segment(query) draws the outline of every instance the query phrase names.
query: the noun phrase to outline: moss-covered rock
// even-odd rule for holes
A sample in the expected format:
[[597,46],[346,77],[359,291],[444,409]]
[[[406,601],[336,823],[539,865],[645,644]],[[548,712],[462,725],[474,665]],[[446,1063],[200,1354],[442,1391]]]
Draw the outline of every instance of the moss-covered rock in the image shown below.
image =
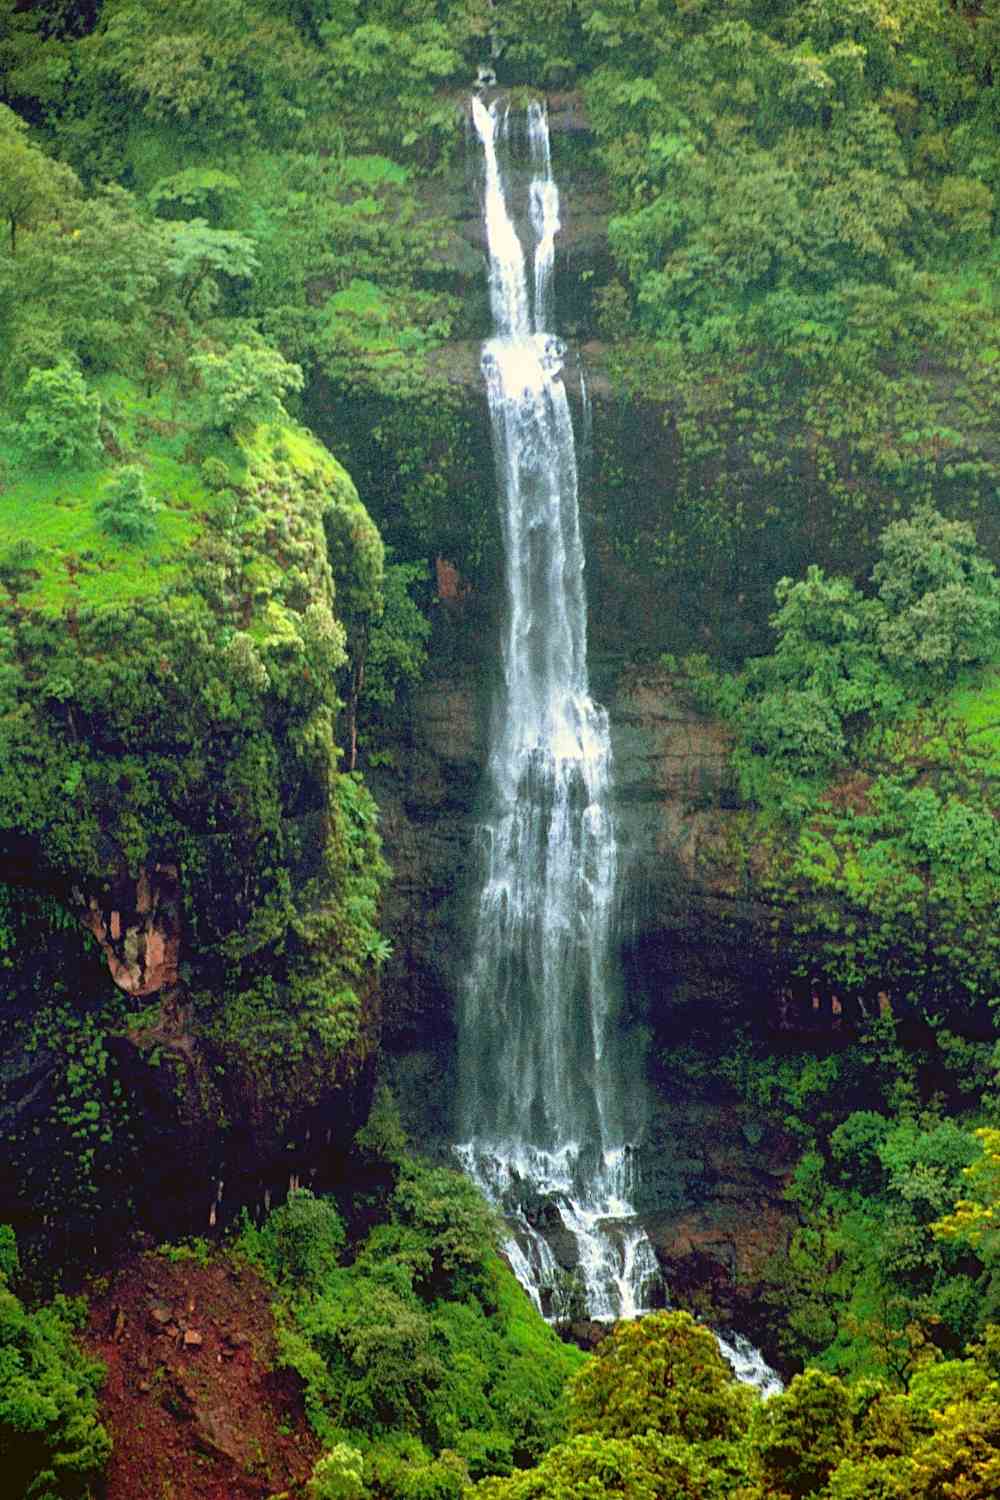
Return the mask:
[[[40,565],[6,586],[0,645],[0,858],[3,863],[8,1002],[2,1014],[7,1065],[0,1118],[12,1164],[11,1213],[35,1226],[60,1204],[63,1223],[82,1233],[95,1210],[161,1226],[180,1219],[203,1226],[221,1179],[267,1183],[290,1164],[284,1153],[310,1131],[351,1130],[357,1121],[351,1092],[376,1041],[377,904],[383,874],[374,806],[359,779],[337,770],[337,674],[347,661],[341,613],[354,614],[377,587],[382,545],[344,469],[305,430],[286,425],[256,431],[204,455],[192,441],[178,471],[183,533],[162,552],[116,542],[86,567],[71,567],[73,537],[56,529],[67,513],[86,526],[76,494],[101,477],[64,474],[57,494],[39,490],[3,515],[13,536],[29,513],[45,542]],[[70,1163],[77,1143],[77,1167],[40,1188],[41,1157]],[[146,457],[154,489],[172,489],[154,445]],[[375,569],[356,567],[359,536]]]

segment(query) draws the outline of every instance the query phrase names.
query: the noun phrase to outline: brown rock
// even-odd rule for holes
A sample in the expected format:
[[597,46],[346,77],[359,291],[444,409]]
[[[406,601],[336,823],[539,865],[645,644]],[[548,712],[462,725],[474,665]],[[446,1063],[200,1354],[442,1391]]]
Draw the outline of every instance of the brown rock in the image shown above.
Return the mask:
[[185,1347],[190,1349],[199,1347],[204,1343],[203,1335],[198,1331],[189,1327],[184,1333],[183,1338],[183,1343]]

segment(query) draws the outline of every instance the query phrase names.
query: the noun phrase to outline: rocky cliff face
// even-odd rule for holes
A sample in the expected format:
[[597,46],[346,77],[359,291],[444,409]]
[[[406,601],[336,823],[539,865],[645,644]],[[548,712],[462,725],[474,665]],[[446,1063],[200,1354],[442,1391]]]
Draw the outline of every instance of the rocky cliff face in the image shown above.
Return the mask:
[[[725,732],[691,708],[670,672],[654,667],[627,667],[607,661],[595,665],[593,691],[610,708],[623,880],[622,960],[626,977],[625,1024],[674,1041],[707,1026],[724,1035],[726,1018],[758,991],[763,1001],[773,990],[766,906],[756,899],[737,835],[740,810],[732,804]],[[378,793],[388,857],[395,873],[385,914],[395,953],[384,979],[385,1057],[414,1140],[443,1150],[450,1136],[457,994],[468,955],[469,903],[476,893],[475,824],[487,743],[489,675],[481,669],[427,683],[414,700],[408,743],[398,749],[396,770],[381,775]],[[641,1202],[674,1299],[717,1321],[758,1335],[763,1331],[754,1293],[762,1260],[784,1244],[791,1219],[781,1194],[792,1157],[790,1143],[719,1091],[698,1092],[660,1075],[655,1113],[644,1149],[644,1188]]]

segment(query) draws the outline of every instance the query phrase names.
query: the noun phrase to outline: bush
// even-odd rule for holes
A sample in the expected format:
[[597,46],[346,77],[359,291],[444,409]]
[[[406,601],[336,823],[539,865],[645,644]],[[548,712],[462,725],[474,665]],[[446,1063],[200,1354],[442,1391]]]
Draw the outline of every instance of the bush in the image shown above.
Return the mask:
[[850,1454],[853,1436],[847,1389],[839,1379],[812,1369],[794,1379],[786,1392],[768,1402],[762,1413],[762,1433],[759,1446],[765,1477],[772,1491],[798,1500],[821,1489],[842,1459]]
[[104,531],[129,543],[138,543],[150,540],[155,533],[154,517],[160,506],[147,491],[144,470],[138,465],[128,465],[118,470],[107,486],[95,509],[99,523]]
[[23,389],[23,415],[17,434],[20,443],[31,458],[62,465],[95,462],[101,451],[100,435],[101,403],[97,394],[89,391],[81,374],[66,360],[62,360],[49,369],[32,368]]
[[596,1356],[575,1377],[570,1388],[570,1428],[574,1433],[626,1438],[650,1432],[678,1436],[689,1442],[737,1438],[745,1427],[752,1399],[746,1388],[738,1385],[720,1352],[714,1336],[685,1312],[666,1312],[619,1324],[599,1347]]
[[295,1283],[297,1288],[319,1291],[337,1269],[345,1241],[344,1225],[335,1207],[328,1199],[316,1198],[308,1189],[297,1189],[290,1193],[286,1203],[273,1211],[262,1230],[247,1229],[241,1239],[240,1248],[276,1280]]
[[283,402],[287,393],[300,391],[305,383],[300,366],[285,360],[281,354],[265,345],[238,343],[224,355],[211,353],[193,357],[191,363],[200,373],[206,400],[209,426],[226,431],[235,431],[266,422],[276,423],[288,419]]
[[81,1353],[74,1342],[74,1332],[81,1322],[82,1306],[63,1298],[29,1313],[7,1285],[7,1275],[17,1269],[16,1245],[8,1229],[0,1239],[0,1447],[4,1492],[12,1496],[31,1496],[33,1500],[59,1500],[91,1494],[110,1453],[111,1442],[97,1418],[96,1391],[104,1371]]
[[345,1443],[338,1443],[317,1460],[307,1488],[311,1500],[362,1500],[367,1493],[363,1480],[363,1456],[358,1450]]

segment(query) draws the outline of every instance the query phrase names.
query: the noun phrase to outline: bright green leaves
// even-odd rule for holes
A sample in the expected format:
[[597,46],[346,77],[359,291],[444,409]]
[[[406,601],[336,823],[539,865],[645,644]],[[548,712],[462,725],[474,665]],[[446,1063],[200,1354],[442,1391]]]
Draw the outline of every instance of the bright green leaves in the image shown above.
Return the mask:
[[67,201],[77,196],[80,189],[75,173],[67,166],[50,158],[28,139],[26,125],[10,110],[0,103],[0,218],[6,225],[11,256],[17,253],[19,231],[48,217],[58,217]]
[[199,372],[206,402],[207,419],[211,426],[233,433],[264,423],[275,424],[288,419],[283,400],[287,395],[302,390],[304,379],[300,367],[287,361],[275,350],[262,343],[255,345],[239,342],[224,354],[210,353],[191,357],[191,366]]
[[7,1286],[5,1272],[11,1265],[10,1249],[14,1239],[6,1225],[1,1227],[6,1253],[0,1271],[0,1449],[4,1457],[5,1482],[11,1494],[31,1496],[41,1500],[65,1500],[94,1493],[112,1448],[108,1434],[98,1421],[96,1393],[104,1374],[102,1367],[82,1356],[73,1338],[80,1325],[81,1306],[62,1297],[30,1313]]
[[187,169],[158,180],[146,195],[150,206],[160,217],[188,219],[199,216],[215,227],[225,217],[241,189],[240,180],[232,174],[215,168],[201,167]]
[[[637,332],[658,339],[682,339],[693,353],[731,355],[762,346],[819,368],[845,368],[913,343],[920,318],[909,275],[931,253],[984,244],[990,227],[994,178],[982,149],[973,157],[970,124],[934,133],[930,80],[963,73],[954,44],[965,30],[941,0],[915,6],[870,0],[817,0],[808,6],[686,5],[670,13],[605,5],[585,17],[584,32],[612,53],[587,82],[588,105],[619,207],[610,242],[639,314]],[[852,287],[904,295],[912,309],[907,320],[874,316],[844,345],[838,334],[851,315]],[[770,302],[791,296],[799,301],[795,332],[775,327],[788,321]]]
[[257,267],[257,258],[253,241],[238,231],[212,229],[204,219],[196,218],[171,225],[165,232],[167,251],[166,268],[176,280],[182,304],[185,308],[207,313],[218,299],[218,291],[213,279],[221,275],[236,280],[250,279]]
[[362,1212],[363,1238],[345,1247],[337,1214],[330,1203],[299,1192],[260,1229],[246,1228],[239,1247],[277,1278],[289,1306],[280,1352],[304,1379],[310,1420],[333,1452],[346,1440],[365,1455],[363,1476],[372,1493],[390,1499],[461,1496],[470,1476],[510,1473],[512,1458],[531,1463],[563,1430],[560,1396],[567,1375],[583,1361],[579,1351],[563,1345],[537,1314],[495,1252],[498,1224],[476,1188],[460,1174],[407,1159],[390,1125],[391,1140],[374,1141],[370,1126],[365,1130],[365,1163],[381,1187]]
[[607,1437],[633,1437],[649,1431],[678,1436],[689,1442],[735,1439],[744,1430],[751,1404],[749,1391],[736,1385],[712,1334],[685,1313],[670,1313],[615,1324],[613,1335],[600,1344],[597,1354],[575,1378],[570,1394],[570,1425],[573,1433],[595,1433]]
[[601,1500],[606,1496],[640,1500],[720,1500],[735,1493],[752,1494],[745,1438],[755,1400],[748,1387],[738,1385],[722,1358],[714,1336],[684,1312],[652,1314],[631,1322],[619,1322],[573,1379],[569,1387],[570,1437],[546,1454],[537,1468],[510,1478],[485,1480],[473,1492],[484,1500]]
[[882,560],[876,565],[872,577],[887,613],[877,632],[880,651],[887,661],[898,669],[945,679],[960,667],[987,659],[995,653],[1000,621],[1000,585],[993,565],[978,549],[973,528],[966,522],[948,520],[928,508],[921,508],[909,519],[891,524],[881,539]]
[[411,150],[415,147],[435,149],[456,135],[460,116],[455,106],[438,102],[434,96],[441,82],[463,70],[462,58],[451,43],[447,27],[430,19],[397,26],[372,21],[346,29],[340,21],[330,21],[320,28],[324,41],[324,76],[328,97],[355,147],[363,149]]
[[779,607],[770,621],[778,637],[773,655],[749,663],[744,678],[746,705],[741,718],[744,751],[806,775],[829,772],[872,725],[890,723],[909,701],[931,698],[940,683],[965,665],[981,661],[994,653],[1000,616],[1000,587],[994,567],[978,548],[972,528],[922,506],[909,519],[891,524],[880,538],[881,559],[871,573],[878,597],[864,596],[847,578],[827,578],[819,567],[810,566],[803,580],[780,579],[774,594]]
[[155,533],[155,515],[160,507],[148,491],[144,471],[140,465],[126,465],[117,471],[105,489],[96,507],[96,513],[104,530],[128,543],[148,541]]
[[44,463],[89,465],[95,463],[102,450],[100,437],[101,403],[97,394],[89,391],[82,374],[64,359],[49,369],[34,369],[30,372],[21,397],[23,415],[15,434],[28,463]]
[[955,1203],[952,1210],[932,1226],[936,1236],[944,1240],[963,1241],[980,1250],[984,1257],[995,1264],[1000,1246],[1000,1129],[984,1127],[974,1131],[980,1147],[980,1155],[964,1168],[965,1190]]

